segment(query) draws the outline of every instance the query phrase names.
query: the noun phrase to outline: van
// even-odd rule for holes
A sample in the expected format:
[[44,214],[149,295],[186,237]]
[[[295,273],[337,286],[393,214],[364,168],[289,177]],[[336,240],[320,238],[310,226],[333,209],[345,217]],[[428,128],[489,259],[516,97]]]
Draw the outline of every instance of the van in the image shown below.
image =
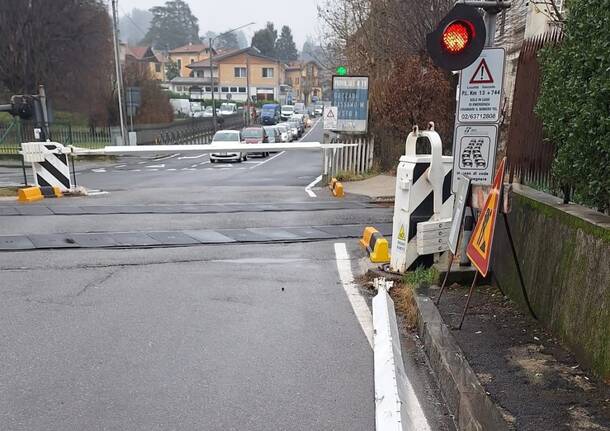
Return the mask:
[[297,114],[304,114],[305,112],[305,104],[303,103],[295,103],[294,106],[294,113]]
[[231,115],[237,113],[237,104],[235,103],[231,103],[225,102],[220,105],[220,114],[224,116],[227,115]]
[[191,102],[187,99],[170,99],[170,103],[173,109],[174,114],[178,116],[192,116]]
[[294,106],[292,105],[283,105],[281,108],[281,119],[284,121],[288,120],[294,113]]
[[281,113],[280,104],[264,104],[262,107],[261,116],[261,120],[263,125],[275,125],[280,121]]

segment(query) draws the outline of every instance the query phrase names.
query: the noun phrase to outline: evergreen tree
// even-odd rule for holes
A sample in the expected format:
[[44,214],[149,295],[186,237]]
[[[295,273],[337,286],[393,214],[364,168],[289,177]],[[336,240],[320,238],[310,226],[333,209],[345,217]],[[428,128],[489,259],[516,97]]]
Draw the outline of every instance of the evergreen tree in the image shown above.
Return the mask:
[[295,45],[290,27],[284,25],[281,30],[281,33],[275,44],[275,49],[277,57],[284,61],[295,60],[298,58],[298,53]]
[[189,42],[196,43],[200,43],[198,20],[192,13],[187,3],[183,0],[171,0],[166,2],[164,6],[153,7],[150,11],[153,15],[150,28],[141,43],[145,44],[149,44],[158,49],[171,49],[188,44]]
[[256,48],[264,55],[272,57],[276,56],[275,50],[275,46],[277,37],[277,32],[274,27],[274,23],[268,22],[265,28],[260,30],[256,31],[252,39],[252,46]]

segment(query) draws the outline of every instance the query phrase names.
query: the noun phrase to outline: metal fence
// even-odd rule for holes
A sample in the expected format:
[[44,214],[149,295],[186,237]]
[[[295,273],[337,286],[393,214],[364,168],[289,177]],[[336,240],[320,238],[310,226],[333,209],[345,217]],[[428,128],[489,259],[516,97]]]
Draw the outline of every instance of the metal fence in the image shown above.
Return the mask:
[[329,178],[336,176],[340,173],[348,173],[357,175],[361,175],[371,170],[373,166],[374,138],[368,136],[348,135],[341,135],[330,139],[330,143],[339,142],[346,144],[355,144],[357,146],[334,149],[328,149],[324,150],[324,174]]
[[[183,144],[206,144],[211,142],[214,133],[213,118],[191,118],[189,119],[179,120],[169,124],[140,125],[135,127],[138,145],[154,145],[158,144],[162,145]],[[238,129],[245,126],[245,118],[241,113],[232,115],[220,117],[216,129]]]
[[[97,127],[73,126],[69,124],[55,123],[49,124],[49,139],[67,145],[73,145],[88,148],[101,148],[111,143],[111,131],[109,127]],[[35,133],[34,129],[42,127],[42,125],[27,121],[21,121],[16,119],[8,123],[0,123],[0,155],[17,155],[21,147],[21,143],[36,141]]]
[[551,169],[556,149],[554,143],[544,138],[543,125],[541,121],[534,112],[539,95],[542,76],[538,59],[540,49],[554,45],[561,41],[563,34],[559,31],[553,31],[524,42],[519,56],[508,136],[507,149],[507,155],[509,167],[509,182],[517,181],[541,190],[562,196],[565,200],[569,200],[569,188],[560,190],[559,184],[555,184],[551,175]]

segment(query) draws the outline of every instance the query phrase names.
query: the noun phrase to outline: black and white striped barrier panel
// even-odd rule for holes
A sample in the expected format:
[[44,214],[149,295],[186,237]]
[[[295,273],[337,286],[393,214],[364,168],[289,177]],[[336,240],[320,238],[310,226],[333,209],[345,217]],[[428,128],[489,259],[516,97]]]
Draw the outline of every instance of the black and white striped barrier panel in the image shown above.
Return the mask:
[[36,185],[40,187],[58,187],[63,192],[70,191],[72,187],[69,165],[68,155],[71,151],[71,149],[55,142],[32,142],[21,144],[22,148],[21,154],[23,155],[24,161],[32,164],[34,179]]
[[[406,142],[405,155],[401,157],[397,173],[390,268],[394,271],[402,273],[422,265],[428,267],[432,265],[434,253],[441,251],[438,246],[434,248],[422,246],[429,237],[425,234],[420,234],[422,248],[417,248],[418,225],[425,221],[442,223],[437,227],[422,225],[422,231],[437,230],[444,234],[443,224],[452,217],[453,197],[451,190],[451,182],[453,157],[442,155],[442,141],[437,132],[430,130],[419,132],[416,128],[408,136]],[[416,154],[416,143],[419,138],[425,138],[430,142],[431,154]]]

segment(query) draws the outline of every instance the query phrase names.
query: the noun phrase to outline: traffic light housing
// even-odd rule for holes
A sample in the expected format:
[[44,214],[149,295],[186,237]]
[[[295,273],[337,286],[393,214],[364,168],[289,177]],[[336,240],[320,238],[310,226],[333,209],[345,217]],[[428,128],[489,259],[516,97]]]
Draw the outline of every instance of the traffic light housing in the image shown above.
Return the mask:
[[440,22],[436,29],[427,35],[426,40],[428,53],[435,64],[444,69],[451,70],[461,70],[473,63],[480,55],[485,45],[486,35],[485,23],[481,15],[475,7],[458,3],[451,10]]
[[35,102],[34,97],[26,95],[15,95],[11,97],[11,103],[10,114],[14,116],[18,116],[22,119],[27,120],[31,119],[36,113],[35,110]]

